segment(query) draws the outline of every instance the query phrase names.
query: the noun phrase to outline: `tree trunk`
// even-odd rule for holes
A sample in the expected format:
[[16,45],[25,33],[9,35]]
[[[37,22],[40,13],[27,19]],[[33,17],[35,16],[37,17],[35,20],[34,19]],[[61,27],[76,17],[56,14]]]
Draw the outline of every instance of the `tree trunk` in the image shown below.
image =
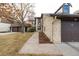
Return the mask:
[[22,25],[22,30],[21,30],[23,34],[25,31],[25,27],[23,23]]
[[10,30],[12,33],[12,23],[11,26]]

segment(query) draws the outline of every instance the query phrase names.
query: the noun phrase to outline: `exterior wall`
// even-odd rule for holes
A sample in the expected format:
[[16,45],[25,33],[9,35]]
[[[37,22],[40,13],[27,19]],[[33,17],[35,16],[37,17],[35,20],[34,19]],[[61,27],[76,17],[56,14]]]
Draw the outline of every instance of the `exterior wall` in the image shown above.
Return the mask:
[[43,31],[47,36],[50,40],[52,42],[56,43],[60,43],[61,41],[61,21],[58,19],[53,18],[55,17],[51,17],[48,15],[44,15],[42,21],[43,19]]
[[50,40],[51,41],[53,41],[52,38],[53,40],[52,35],[52,23],[53,19],[52,21],[53,17],[50,17],[46,15],[44,15],[43,18],[43,31],[47,36]]
[[56,43],[61,43],[61,20],[57,19],[56,20],[53,24],[53,32],[52,30],[53,34],[53,42]]
[[38,31],[38,19],[36,19],[36,31]]
[[37,17],[36,22],[36,29],[37,33],[39,31],[41,31],[41,17],[39,20]]
[[1,23],[0,24],[0,32],[6,32],[10,31],[10,28],[11,24]]
[[21,31],[21,27],[19,26],[15,27],[12,27],[12,32],[20,32]]

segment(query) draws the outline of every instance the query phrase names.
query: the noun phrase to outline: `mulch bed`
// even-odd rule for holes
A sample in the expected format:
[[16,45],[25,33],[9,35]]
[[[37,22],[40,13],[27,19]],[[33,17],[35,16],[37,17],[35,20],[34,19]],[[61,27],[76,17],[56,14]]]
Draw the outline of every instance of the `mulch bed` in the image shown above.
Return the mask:
[[51,40],[43,33],[43,32],[39,32],[39,43],[53,43],[49,41]]

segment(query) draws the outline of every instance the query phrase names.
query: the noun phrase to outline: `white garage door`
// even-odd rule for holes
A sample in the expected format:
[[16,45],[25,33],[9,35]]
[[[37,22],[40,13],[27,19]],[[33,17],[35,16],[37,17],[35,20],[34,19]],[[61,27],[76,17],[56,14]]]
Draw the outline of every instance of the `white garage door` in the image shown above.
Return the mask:
[[11,24],[4,23],[0,23],[0,32],[6,32],[10,31],[10,28]]

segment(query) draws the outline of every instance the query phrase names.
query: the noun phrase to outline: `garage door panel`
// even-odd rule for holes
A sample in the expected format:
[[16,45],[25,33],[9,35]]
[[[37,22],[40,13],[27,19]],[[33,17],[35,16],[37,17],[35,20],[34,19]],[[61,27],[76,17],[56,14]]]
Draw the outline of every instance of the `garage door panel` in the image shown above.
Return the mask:
[[61,28],[61,41],[64,42],[74,42],[72,41],[77,42],[79,41],[79,22],[71,21],[62,21]]

